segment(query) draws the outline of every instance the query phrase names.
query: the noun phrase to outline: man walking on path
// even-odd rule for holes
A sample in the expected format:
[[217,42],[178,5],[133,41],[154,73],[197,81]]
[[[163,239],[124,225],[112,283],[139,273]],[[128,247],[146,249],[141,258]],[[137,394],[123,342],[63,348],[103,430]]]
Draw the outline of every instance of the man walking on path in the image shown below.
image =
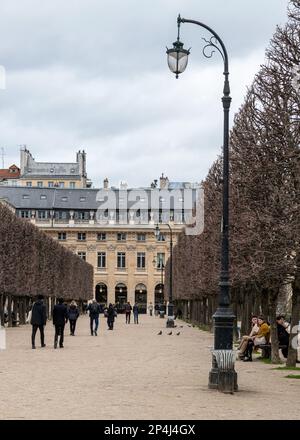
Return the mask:
[[43,301],[43,296],[39,295],[37,301],[33,304],[31,312],[32,337],[32,349],[36,349],[35,342],[35,338],[37,330],[38,329],[40,330],[41,346],[41,347],[45,347],[44,334],[44,327],[46,324],[47,318],[46,307]]
[[138,324],[138,313],[139,315],[138,306],[136,302],[133,307],[134,323],[137,324]]
[[126,320],[126,324],[130,324],[130,320],[132,307],[129,301],[128,301],[126,305],[125,303],[125,310]]
[[68,312],[67,307],[64,303],[63,297],[58,299],[58,304],[55,305],[53,311],[53,325],[55,326],[55,330],[54,347],[56,350],[58,341],[58,336],[60,336],[59,344],[60,348],[63,348],[64,336],[64,331],[65,325],[68,320]]
[[[88,308],[90,319],[90,329],[92,337],[93,335],[97,336],[97,332],[99,324],[99,315],[101,311],[101,307],[100,306],[97,302],[96,299],[93,299],[92,303],[88,306]],[[94,326],[94,321],[95,323],[95,329]]]

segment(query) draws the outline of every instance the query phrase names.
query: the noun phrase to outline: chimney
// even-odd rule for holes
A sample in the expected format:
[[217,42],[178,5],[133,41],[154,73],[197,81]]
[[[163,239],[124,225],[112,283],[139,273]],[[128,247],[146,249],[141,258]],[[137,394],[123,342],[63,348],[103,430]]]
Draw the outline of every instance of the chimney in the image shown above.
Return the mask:
[[105,178],[103,182],[103,187],[104,189],[108,189],[109,187],[109,182],[108,178]]
[[168,186],[169,180],[167,176],[165,177],[163,173],[162,172],[162,176],[160,178],[160,189],[164,189],[168,188]]

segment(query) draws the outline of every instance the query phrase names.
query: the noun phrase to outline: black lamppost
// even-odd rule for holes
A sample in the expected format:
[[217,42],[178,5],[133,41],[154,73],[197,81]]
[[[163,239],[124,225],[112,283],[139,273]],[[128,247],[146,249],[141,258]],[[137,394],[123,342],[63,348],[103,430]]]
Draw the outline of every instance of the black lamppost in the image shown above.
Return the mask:
[[[173,292],[172,288],[173,284],[173,236],[171,226],[167,223],[163,224],[168,227],[170,231],[170,266],[169,287],[169,295],[168,308],[167,313],[168,311],[168,316],[166,324],[166,327],[171,328],[173,328],[175,324],[174,323],[174,307],[172,302],[173,300]],[[158,223],[155,228],[155,235],[158,240],[161,233]]]
[[[177,21],[178,29],[177,41],[173,43],[173,49],[167,49],[169,69],[177,76],[185,70],[188,62],[188,57],[190,50],[183,49],[183,43],[180,42],[180,27],[181,23],[188,23],[195,24],[209,31],[212,35],[209,40],[203,38],[206,44],[203,49],[203,55],[208,58],[211,58],[216,49],[222,56],[224,63],[224,84],[222,101],[223,105],[224,118],[223,137],[223,205],[222,228],[221,261],[221,269],[219,287],[218,308],[213,316],[214,322],[214,350],[226,350],[225,354],[232,350],[233,342],[233,325],[235,317],[230,306],[229,258],[229,111],[231,102],[229,80],[229,68],[227,51],[223,42],[216,32],[206,25],[198,21],[181,18],[179,14]],[[212,368],[209,375],[209,388],[220,388],[221,379],[223,390],[237,390],[237,375],[233,368],[225,374],[225,378],[220,376],[220,370],[217,363],[216,355],[213,353]],[[207,52],[208,48],[212,51]]]

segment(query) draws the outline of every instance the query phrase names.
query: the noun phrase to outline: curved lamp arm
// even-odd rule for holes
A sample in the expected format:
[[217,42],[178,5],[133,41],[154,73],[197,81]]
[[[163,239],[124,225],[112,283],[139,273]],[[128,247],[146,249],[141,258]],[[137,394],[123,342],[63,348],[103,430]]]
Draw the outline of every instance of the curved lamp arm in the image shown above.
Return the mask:
[[[205,24],[195,20],[187,19],[183,18],[179,15],[177,19],[178,27],[179,27],[181,23],[188,23],[195,24],[209,31],[213,35],[209,40],[203,39],[207,44],[204,46],[203,51],[204,57],[211,58],[214,52],[214,49],[208,56],[205,51],[209,48],[216,49],[221,55],[223,59],[224,63],[224,72],[225,80],[223,92],[225,96],[229,96],[230,92],[229,79],[228,81],[229,71],[229,67],[228,56],[226,48],[222,40],[216,32],[211,28]],[[216,41],[220,44],[221,48],[216,45]]]

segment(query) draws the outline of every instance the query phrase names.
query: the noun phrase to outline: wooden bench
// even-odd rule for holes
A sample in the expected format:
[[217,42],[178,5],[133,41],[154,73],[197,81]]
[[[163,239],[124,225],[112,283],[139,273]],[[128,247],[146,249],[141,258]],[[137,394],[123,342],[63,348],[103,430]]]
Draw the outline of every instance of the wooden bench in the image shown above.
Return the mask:
[[[261,349],[262,351],[262,358],[265,359],[270,359],[271,357],[271,343],[267,343],[269,344],[263,344],[257,345],[256,344],[255,349]],[[284,349],[288,347],[285,345],[279,345],[279,349]]]

